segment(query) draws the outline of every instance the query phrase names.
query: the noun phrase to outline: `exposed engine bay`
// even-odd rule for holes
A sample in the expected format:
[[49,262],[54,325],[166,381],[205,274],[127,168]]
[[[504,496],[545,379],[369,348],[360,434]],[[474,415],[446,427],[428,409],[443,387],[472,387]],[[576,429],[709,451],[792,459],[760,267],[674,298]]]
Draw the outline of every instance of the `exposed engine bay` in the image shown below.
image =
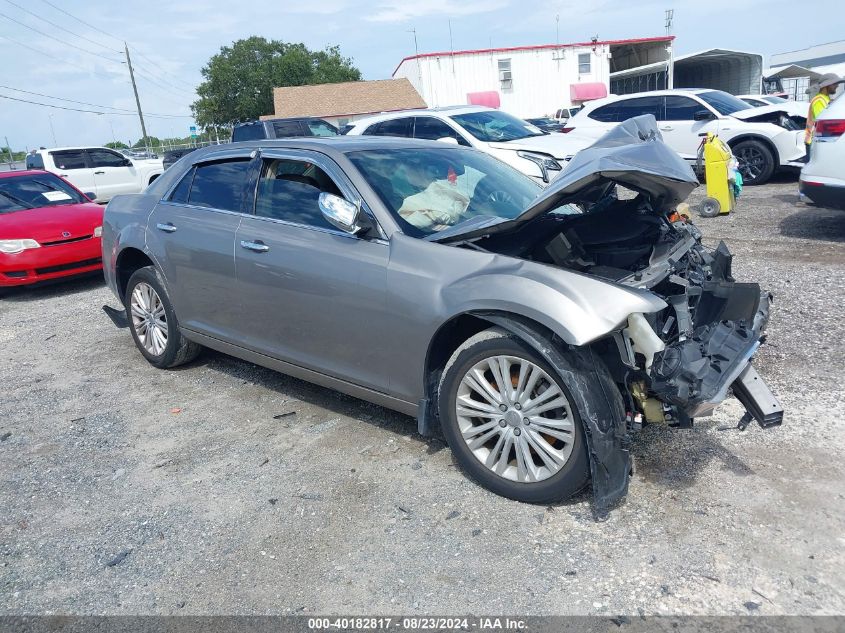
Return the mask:
[[[473,241],[474,247],[557,266],[632,287],[647,289],[663,299],[669,306],[659,313],[630,316],[628,325],[596,345],[629,402],[630,425],[634,430],[646,422],[668,422],[674,426],[689,427],[694,417],[707,416],[726,397],[731,386],[751,416],[763,427],[780,425],[784,411],[748,362],[762,341],[772,295],[762,292],[758,284],[735,282],[731,272],[732,256],[723,241],[713,250],[702,245],[700,231],[689,220],[672,212],[664,214],[654,210],[647,195],[618,200],[613,186],[602,189],[597,201],[566,205],[507,233],[491,235]],[[754,387],[753,397],[748,395],[749,385]]]

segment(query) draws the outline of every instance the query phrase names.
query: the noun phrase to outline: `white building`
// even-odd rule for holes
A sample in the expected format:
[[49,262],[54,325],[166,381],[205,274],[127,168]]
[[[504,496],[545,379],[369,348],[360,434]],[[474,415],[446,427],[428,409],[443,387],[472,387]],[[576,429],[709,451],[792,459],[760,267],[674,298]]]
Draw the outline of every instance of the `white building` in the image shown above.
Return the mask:
[[[629,68],[667,61],[673,36],[651,38],[513,47],[427,53],[406,57],[393,72],[393,78],[407,78],[430,107],[472,103],[497,107],[517,116],[527,118],[553,114],[559,108],[578,104],[585,100],[607,96],[612,73]],[[655,85],[652,89],[666,88]]]
[[783,89],[794,100],[808,101],[810,97],[806,92],[812,79],[816,78],[825,73],[834,73],[840,76],[845,76],[845,40],[813,46],[808,48],[772,55],[770,59],[770,69],[765,73],[767,80],[773,81],[779,78]]

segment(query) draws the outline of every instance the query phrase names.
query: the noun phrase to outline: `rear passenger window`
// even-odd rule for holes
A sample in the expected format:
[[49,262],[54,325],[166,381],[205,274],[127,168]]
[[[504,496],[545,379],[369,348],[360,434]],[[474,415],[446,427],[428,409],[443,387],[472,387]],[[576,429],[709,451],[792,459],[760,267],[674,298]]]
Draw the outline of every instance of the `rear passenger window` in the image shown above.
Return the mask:
[[304,130],[300,121],[281,121],[272,121],[272,127],[276,138],[281,138],[301,136],[306,135]]
[[603,122],[617,122],[619,109],[615,103],[600,107],[587,115],[592,119]]
[[189,204],[237,212],[241,211],[244,193],[250,162],[248,157],[203,164],[196,167],[188,199]]
[[272,218],[309,226],[334,229],[324,218],[319,208],[318,201],[320,193],[324,192],[336,195],[342,195],[335,183],[321,168],[309,162],[286,159],[265,159],[258,187],[255,212],[257,216]]
[[368,135],[391,136],[412,138],[412,126],[413,118],[409,117],[384,121],[379,124],[371,127],[364,133]]
[[174,189],[168,199],[169,201],[182,204],[187,203],[195,169],[192,167],[181,180]]
[[42,156],[38,154],[27,154],[26,159],[26,169],[44,169],[44,162]]
[[51,152],[51,155],[56,166],[60,169],[66,170],[83,169],[87,167],[83,150],[64,150],[62,151]]

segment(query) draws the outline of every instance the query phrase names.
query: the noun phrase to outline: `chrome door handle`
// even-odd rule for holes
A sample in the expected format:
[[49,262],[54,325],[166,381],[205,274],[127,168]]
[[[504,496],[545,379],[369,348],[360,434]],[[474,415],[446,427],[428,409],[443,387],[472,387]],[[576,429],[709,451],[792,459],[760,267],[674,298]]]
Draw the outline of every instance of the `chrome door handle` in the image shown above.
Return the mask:
[[170,223],[159,223],[155,225],[157,229],[168,233],[172,233],[176,231],[177,227]]
[[240,242],[241,247],[255,252],[266,252],[270,250],[270,247],[260,241],[246,241],[244,240]]
[[105,174],[105,171],[95,171],[94,174],[96,175],[100,175]]
[[669,131],[673,130],[673,127],[671,126],[663,126],[665,127],[660,127],[660,130],[663,131]]

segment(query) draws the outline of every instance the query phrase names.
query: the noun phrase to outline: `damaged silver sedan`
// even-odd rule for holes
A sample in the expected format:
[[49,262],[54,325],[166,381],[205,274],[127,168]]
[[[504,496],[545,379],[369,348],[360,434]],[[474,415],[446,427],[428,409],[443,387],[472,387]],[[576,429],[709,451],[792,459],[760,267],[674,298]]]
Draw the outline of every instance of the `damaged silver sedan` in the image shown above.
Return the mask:
[[512,168],[478,151],[432,142],[370,137],[265,141],[207,148],[184,157],[141,195],[115,197],[105,210],[103,266],[139,352],[154,366],[167,369],[194,359],[204,346],[415,416],[420,434],[443,433],[463,470],[491,491],[520,501],[545,503],[570,497],[591,482],[598,511],[626,495],[631,465],[630,448],[635,432],[646,422],[684,427],[709,413],[733,391],[748,412],[739,425],[755,420],[764,428],[781,424],[783,410],[749,362],[763,339],[771,297],[756,284],[733,281],[728,247],[706,248],[696,227],[673,212],[697,184],[691,169],[662,142],[652,117],[639,117],[622,124],[573,159],[564,172],[545,190]]

